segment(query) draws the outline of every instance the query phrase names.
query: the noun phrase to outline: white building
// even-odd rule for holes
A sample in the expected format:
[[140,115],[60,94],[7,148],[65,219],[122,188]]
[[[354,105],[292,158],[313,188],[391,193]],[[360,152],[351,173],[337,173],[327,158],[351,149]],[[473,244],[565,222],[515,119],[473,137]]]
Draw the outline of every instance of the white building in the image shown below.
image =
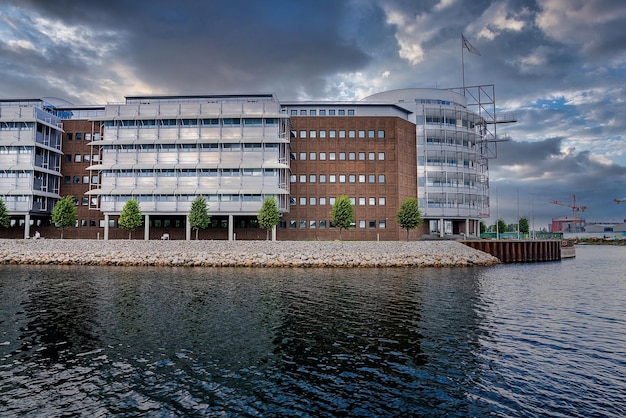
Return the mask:
[[452,90],[412,88],[388,91],[369,96],[363,101],[385,102],[394,103],[412,112],[409,120],[416,124],[417,163],[418,189],[417,196],[422,217],[428,224],[430,233],[442,236],[448,234],[480,235],[479,223],[481,219],[489,216],[489,191],[488,160],[497,154],[495,144],[499,140],[495,128],[498,123],[515,122],[515,117],[508,115],[500,118],[496,117],[494,85],[488,85]]
[[0,196],[4,201],[10,214],[24,218],[18,221],[13,217],[12,222],[23,222],[25,239],[29,237],[31,225],[37,226],[44,219],[49,218],[55,203],[60,199],[59,192],[61,173],[61,146],[62,128],[61,119],[53,114],[53,106],[44,99],[32,100],[0,100]]
[[[149,96],[127,97],[125,104],[107,104],[103,118],[98,118],[102,125],[102,134],[90,143],[99,159],[87,169],[100,176],[100,183],[92,186],[88,194],[99,197],[100,210],[104,213],[104,238],[108,239],[109,216],[120,214],[126,202],[132,198],[137,199],[145,219],[145,237],[149,236],[150,216],[188,214],[193,200],[199,195],[207,198],[210,215],[228,215],[229,239],[233,239],[233,224],[235,216],[256,216],[265,197],[275,196],[281,213],[289,210],[289,142],[288,116],[281,113],[279,101],[271,94],[248,95]],[[190,235],[190,225],[186,218],[187,240]]]

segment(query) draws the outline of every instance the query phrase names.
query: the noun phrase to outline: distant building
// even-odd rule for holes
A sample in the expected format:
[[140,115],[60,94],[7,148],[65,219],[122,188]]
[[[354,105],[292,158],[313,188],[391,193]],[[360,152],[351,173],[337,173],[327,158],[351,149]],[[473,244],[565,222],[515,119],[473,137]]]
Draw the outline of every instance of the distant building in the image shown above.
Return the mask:
[[569,217],[562,217],[558,218],[553,218],[551,225],[551,232],[558,233],[570,233],[585,232],[585,220],[581,218]]
[[[357,102],[280,102],[273,94],[131,96],[123,103],[77,106],[58,99],[0,101],[0,197],[6,201],[11,217],[11,227],[0,231],[2,237],[30,237],[33,224],[44,238],[58,236],[50,220],[52,208],[61,196],[72,195],[79,214],[76,228],[65,232],[66,238],[127,238],[127,233],[117,227],[117,220],[125,203],[132,198],[139,201],[145,223],[137,238],[156,239],[166,234],[172,239],[190,239],[188,216],[191,203],[197,196],[206,196],[212,221],[210,227],[200,232],[200,239],[263,239],[266,234],[258,229],[256,216],[264,198],[275,196],[282,216],[274,236],[282,240],[337,239],[338,233],[331,222],[330,212],[337,196],[348,195],[355,208],[355,226],[342,234],[348,240],[399,240],[405,236],[394,218],[405,197],[417,197],[425,221],[420,230],[412,231],[412,239],[424,234],[478,236],[480,219],[489,216],[488,159],[496,157],[495,144],[499,139],[494,127],[499,123],[515,121],[510,117],[496,117],[492,86],[479,86],[458,91],[431,89],[406,89],[377,94]],[[482,102],[470,97],[490,97]]]

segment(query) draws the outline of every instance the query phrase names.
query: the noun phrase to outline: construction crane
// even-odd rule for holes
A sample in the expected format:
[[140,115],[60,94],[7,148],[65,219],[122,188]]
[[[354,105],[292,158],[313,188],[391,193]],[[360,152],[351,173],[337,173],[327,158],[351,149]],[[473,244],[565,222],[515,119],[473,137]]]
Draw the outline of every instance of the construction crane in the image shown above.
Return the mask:
[[578,206],[576,202],[576,196],[574,193],[573,198],[573,203],[570,204],[561,202],[556,200],[551,201],[550,203],[557,205],[565,206],[571,208],[572,212],[573,218],[577,218],[577,212],[583,212],[585,211],[587,207],[585,206]]
[[626,198],[621,199],[617,198],[616,199],[615,197],[614,202],[618,204],[624,202],[626,202]]

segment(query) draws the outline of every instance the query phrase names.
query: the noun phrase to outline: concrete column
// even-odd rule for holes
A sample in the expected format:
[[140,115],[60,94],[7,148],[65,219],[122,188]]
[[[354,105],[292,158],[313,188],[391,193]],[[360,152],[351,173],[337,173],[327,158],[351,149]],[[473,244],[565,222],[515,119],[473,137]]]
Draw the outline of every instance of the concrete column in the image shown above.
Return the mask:
[[146,214],[144,220],[144,240],[149,240],[150,238],[150,229],[149,227],[150,215]]
[[274,225],[272,229],[271,237],[272,241],[276,241],[276,237],[277,231],[276,225]]
[[186,235],[186,239],[187,241],[191,240],[191,228],[189,220],[189,214],[187,214],[185,220]]
[[466,217],[465,224],[465,238],[468,238],[470,234],[470,227],[469,229],[470,224],[470,220],[467,218]]
[[28,212],[25,216],[24,233],[24,239],[28,239],[30,236],[30,215]]
[[233,215],[229,215],[228,220],[228,240],[230,241],[234,240],[234,217]]
[[445,223],[444,225],[444,220],[442,217],[439,221],[439,234],[442,239],[444,236],[444,229]]
[[109,239],[109,215],[107,214],[105,214],[104,219],[104,239],[105,241]]

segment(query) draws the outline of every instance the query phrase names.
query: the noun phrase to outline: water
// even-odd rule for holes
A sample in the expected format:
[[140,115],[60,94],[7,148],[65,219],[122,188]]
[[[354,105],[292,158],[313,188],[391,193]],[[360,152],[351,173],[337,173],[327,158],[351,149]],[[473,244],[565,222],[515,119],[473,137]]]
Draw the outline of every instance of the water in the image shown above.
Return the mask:
[[0,416],[486,416],[626,416],[626,278],[623,271],[626,247],[577,247],[577,258],[560,262],[463,269],[249,269],[124,268],[41,266],[0,266]]

